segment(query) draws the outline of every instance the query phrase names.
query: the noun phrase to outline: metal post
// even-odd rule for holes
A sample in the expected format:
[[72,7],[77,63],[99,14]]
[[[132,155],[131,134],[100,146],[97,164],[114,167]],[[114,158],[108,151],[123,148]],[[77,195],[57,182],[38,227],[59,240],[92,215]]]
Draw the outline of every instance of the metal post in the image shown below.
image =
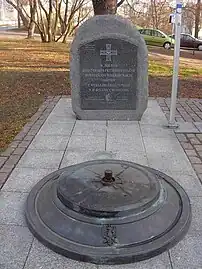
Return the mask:
[[170,112],[170,117],[168,126],[171,128],[176,128],[179,126],[178,125],[175,120],[176,103],[177,99],[178,79],[179,67],[180,47],[181,26],[181,19],[182,5],[181,0],[176,0],[175,22],[175,37],[174,56],[173,68],[172,87],[171,101]]

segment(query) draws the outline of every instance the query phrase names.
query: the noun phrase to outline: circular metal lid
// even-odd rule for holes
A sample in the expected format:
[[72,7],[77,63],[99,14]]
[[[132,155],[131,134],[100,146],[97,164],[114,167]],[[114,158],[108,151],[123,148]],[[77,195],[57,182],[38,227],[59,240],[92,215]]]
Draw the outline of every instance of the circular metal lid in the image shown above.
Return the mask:
[[93,216],[107,217],[128,215],[130,213],[138,213],[152,206],[157,200],[160,194],[160,185],[156,175],[135,164],[129,163],[125,163],[122,161],[108,161],[103,162],[95,161],[92,163],[85,163],[79,166],[78,170],[71,172],[64,172],[59,178],[58,188],[57,190],[58,196],[62,203],[68,207],[76,211]]
[[56,171],[47,176],[37,183],[28,196],[25,213],[28,226],[35,236],[44,244],[59,253],[73,259],[100,264],[120,264],[144,260],[159,254],[173,246],[182,239],[187,232],[191,221],[191,208],[188,196],[181,186],[170,177],[154,169],[129,162],[117,160],[97,160],[74,165]]

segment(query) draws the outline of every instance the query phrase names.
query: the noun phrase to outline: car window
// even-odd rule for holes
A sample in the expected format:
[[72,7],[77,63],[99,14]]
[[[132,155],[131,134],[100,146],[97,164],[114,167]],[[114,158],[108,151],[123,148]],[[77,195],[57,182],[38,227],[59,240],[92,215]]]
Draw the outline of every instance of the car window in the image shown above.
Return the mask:
[[191,36],[187,35],[183,35],[183,40],[189,41],[193,41],[194,40]]
[[151,37],[152,33],[151,35],[151,30],[149,29],[141,29],[141,34],[146,35],[150,35]]
[[155,30],[152,30],[152,36],[159,37],[163,38],[164,36],[159,32]]

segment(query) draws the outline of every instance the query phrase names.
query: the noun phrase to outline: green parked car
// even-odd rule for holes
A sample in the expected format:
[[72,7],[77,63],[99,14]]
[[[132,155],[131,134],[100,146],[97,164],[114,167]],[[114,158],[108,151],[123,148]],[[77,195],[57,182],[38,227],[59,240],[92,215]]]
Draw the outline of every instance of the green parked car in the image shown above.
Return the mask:
[[142,29],[138,29],[138,30],[143,36],[147,45],[159,46],[163,46],[165,49],[169,49],[174,46],[174,39],[173,39],[161,31],[160,30],[145,28],[140,28]]

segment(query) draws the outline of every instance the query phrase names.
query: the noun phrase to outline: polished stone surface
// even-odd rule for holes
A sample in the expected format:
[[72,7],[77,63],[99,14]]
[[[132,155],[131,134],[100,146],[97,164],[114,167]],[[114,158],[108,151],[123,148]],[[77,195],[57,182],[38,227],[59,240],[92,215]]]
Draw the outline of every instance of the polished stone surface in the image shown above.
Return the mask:
[[119,16],[113,16],[104,15],[100,16],[96,16],[84,22],[77,32],[72,44],[71,51],[70,73],[72,93],[72,108],[78,119],[89,120],[140,120],[147,106],[148,96],[148,54],[146,45],[138,30],[127,20]]

